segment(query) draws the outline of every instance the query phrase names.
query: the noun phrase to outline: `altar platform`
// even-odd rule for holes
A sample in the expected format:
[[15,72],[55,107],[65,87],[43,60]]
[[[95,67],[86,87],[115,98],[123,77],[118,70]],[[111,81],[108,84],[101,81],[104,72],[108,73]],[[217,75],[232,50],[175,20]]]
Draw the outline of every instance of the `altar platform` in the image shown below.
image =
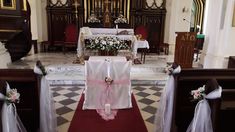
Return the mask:
[[[22,59],[9,65],[8,64],[8,68],[25,69],[32,69],[34,66],[37,60],[41,60],[41,61],[47,68],[51,74],[48,77],[52,84],[57,85],[83,85],[85,80],[84,71],[84,65],[80,64],[73,64],[73,62],[76,58],[76,54],[72,53],[65,53],[67,54],[59,53],[39,53],[41,54],[36,54],[28,56]],[[133,64],[131,70],[131,81],[137,84],[141,79],[142,83],[145,83],[149,84],[154,84],[158,82],[165,82],[167,76],[164,72],[164,68],[166,67],[167,63],[168,62],[173,61],[172,56],[161,55],[163,56],[155,55],[147,55],[145,64]],[[140,56],[140,54],[137,55]]]

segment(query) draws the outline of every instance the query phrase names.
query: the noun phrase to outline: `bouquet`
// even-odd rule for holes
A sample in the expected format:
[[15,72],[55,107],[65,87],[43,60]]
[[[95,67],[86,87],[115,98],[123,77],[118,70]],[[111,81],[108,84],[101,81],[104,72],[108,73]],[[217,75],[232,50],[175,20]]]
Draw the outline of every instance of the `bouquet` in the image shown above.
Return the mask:
[[11,90],[7,92],[6,97],[6,101],[9,103],[19,103],[19,99],[20,95],[17,91],[17,89],[9,89]]
[[125,19],[123,15],[119,15],[118,17],[114,22],[115,24],[122,23],[127,23],[127,19],[126,18]]
[[205,95],[206,97],[205,90],[205,85],[202,85],[204,86],[197,88],[199,89],[193,90],[191,91],[191,95],[193,95],[193,99],[196,100],[200,100],[204,99]]
[[94,50],[107,51],[114,51],[114,52],[119,50],[130,49],[130,48],[127,43],[124,42],[124,40],[120,40],[118,37],[108,36],[104,36],[102,37],[97,37],[91,38],[86,41],[85,48],[88,49]]

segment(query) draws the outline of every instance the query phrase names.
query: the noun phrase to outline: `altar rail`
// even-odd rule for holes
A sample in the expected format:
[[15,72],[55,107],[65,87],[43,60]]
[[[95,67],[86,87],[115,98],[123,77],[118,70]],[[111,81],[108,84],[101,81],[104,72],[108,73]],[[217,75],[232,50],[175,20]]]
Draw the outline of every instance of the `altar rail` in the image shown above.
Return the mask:
[[[223,132],[228,131],[235,130],[235,126],[234,126],[233,122],[228,122],[235,119],[235,69],[183,69],[180,74],[175,76],[175,90],[174,105],[172,125],[172,131],[179,131],[177,132],[185,131],[193,117],[194,111],[195,103],[190,102],[190,91],[198,88],[205,84],[208,80],[212,78],[216,79],[218,83],[222,88],[222,94],[221,101],[221,107],[219,102],[212,107],[212,115],[213,127],[215,132]],[[217,107],[218,111],[215,111]]]

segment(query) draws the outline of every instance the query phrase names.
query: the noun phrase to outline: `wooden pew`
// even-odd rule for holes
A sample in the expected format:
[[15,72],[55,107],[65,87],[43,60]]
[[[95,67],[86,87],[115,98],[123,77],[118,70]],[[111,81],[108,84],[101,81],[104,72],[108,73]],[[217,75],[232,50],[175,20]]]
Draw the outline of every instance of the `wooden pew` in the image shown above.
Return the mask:
[[[212,111],[212,123],[214,132],[229,132],[235,130],[235,125],[233,124],[235,119],[235,105],[231,106],[231,101],[233,105],[235,102],[235,69],[183,69],[179,75],[175,75],[175,86],[174,105],[172,125],[172,131],[176,131],[181,132],[186,131],[187,128],[193,117],[194,111],[196,104],[191,102],[190,99],[191,98],[190,91],[198,88],[207,83],[207,81],[214,78],[222,88],[222,99],[217,99],[213,101],[209,101]],[[224,106],[230,101],[229,108]],[[213,87],[210,87],[208,92],[212,90]],[[229,123],[229,119],[234,121]]]
[[6,80],[9,84],[11,88],[16,88],[17,90],[20,94],[20,101],[16,106],[18,114],[20,118],[28,132],[35,132],[39,130],[39,89],[40,83],[39,78],[34,72],[32,69],[0,69],[0,82],[5,82]]
[[[1,93],[5,95],[6,93],[6,89],[5,85],[6,85],[5,81],[0,80],[0,93]],[[1,114],[0,115],[0,131],[2,131],[2,122],[1,124],[2,120],[1,122],[2,117]],[[3,103],[2,99],[1,101],[0,99],[0,114],[1,112]]]

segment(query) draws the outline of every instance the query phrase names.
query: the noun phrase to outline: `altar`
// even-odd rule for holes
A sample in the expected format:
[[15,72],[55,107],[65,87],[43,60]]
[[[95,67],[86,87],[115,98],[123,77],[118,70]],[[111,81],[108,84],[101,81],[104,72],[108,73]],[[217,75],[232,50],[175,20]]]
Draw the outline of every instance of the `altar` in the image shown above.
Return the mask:
[[[132,58],[130,59],[135,59],[137,55],[137,50],[138,48],[142,48],[144,47],[149,48],[149,44],[147,43],[139,45],[139,43],[135,35],[134,34],[134,30],[132,29],[121,29],[117,27],[115,28],[96,28],[82,27],[80,29],[78,41],[77,50],[77,55],[78,57],[85,56],[97,56],[99,55],[97,51],[98,50],[91,50],[86,47],[86,43],[85,40],[94,39],[100,38],[109,37],[108,39],[113,39],[117,38],[120,42],[122,41],[129,42],[128,47],[129,45],[129,49],[124,49],[118,50],[118,55],[123,56],[128,56]],[[93,41],[97,41],[99,40],[95,40]],[[105,42],[104,42],[105,44],[107,43]],[[93,47],[95,46],[94,44]]]

